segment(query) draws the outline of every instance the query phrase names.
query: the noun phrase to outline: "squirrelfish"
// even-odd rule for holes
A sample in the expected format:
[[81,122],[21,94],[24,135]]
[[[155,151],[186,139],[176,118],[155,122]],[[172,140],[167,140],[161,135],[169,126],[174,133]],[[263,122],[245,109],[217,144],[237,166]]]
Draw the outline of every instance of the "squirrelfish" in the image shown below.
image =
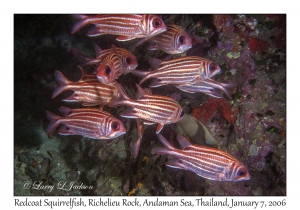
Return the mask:
[[109,106],[126,105],[131,107],[119,115],[127,118],[138,118],[142,119],[144,124],[151,124],[158,123],[157,127],[156,132],[159,133],[165,124],[169,124],[174,123],[178,121],[183,117],[184,113],[182,108],[176,101],[169,97],[160,95],[150,95],[146,94],[142,88],[137,84],[138,91],[140,92],[141,97],[136,100],[129,98],[126,94],[123,89],[119,90],[122,96],[117,100],[109,104]]
[[83,106],[92,106],[99,105],[103,106],[108,104],[119,97],[118,89],[117,86],[121,86],[116,82],[112,84],[104,84],[99,82],[96,75],[90,74],[85,74],[83,70],[79,67],[82,72],[82,77],[78,82],[73,82],[67,79],[61,72],[56,70],[54,74],[55,78],[59,85],[53,93],[52,98],[56,97],[58,95],[64,91],[68,90],[72,90],[75,92],[71,96],[63,100],[69,102],[83,102]]
[[238,181],[249,180],[250,178],[249,172],[244,164],[229,154],[223,151],[213,148],[202,146],[193,145],[186,139],[182,136],[178,134],[177,139],[182,148],[182,150],[175,148],[161,135],[157,134],[158,137],[161,142],[167,148],[155,148],[152,152],[156,154],[169,155],[174,156],[178,159],[173,159],[166,162],[167,166],[179,169],[187,170],[191,171],[204,178],[216,181]]
[[74,15],[75,18],[80,20],[75,25],[71,32],[72,34],[76,32],[83,27],[90,24],[94,24],[94,27],[88,31],[87,35],[92,37],[101,35],[106,34],[119,35],[117,38],[118,41],[126,41],[131,40],[137,38],[149,38],[165,31],[167,27],[163,21],[159,16],[152,14],[146,15],[124,14],[102,14],[100,15],[89,16],[87,15]]
[[167,26],[167,31],[164,32],[150,39],[150,44],[148,48],[150,50],[162,50],[169,54],[177,54],[182,53],[186,51],[192,47],[192,40],[190,36],[180,27],[176,25],[171,25]]
[[98,45],[94,43],[94,48],[96,53],[96,57],[94,58],[89,58],[81,53],[76,50],[78,49],[73,48],[72,50],[75,55],[85,61],[86,62],[80,66],[88,65],[92,65],[95,66],[99,65],[102,60],[108,55],[113,53],[120,57],[121,62],[121,66],[124,71],[129,71],[135,69],[138,65],[136,56],[135,56],[130,52],[126,49],[117,47],[113,44],[111,48],[104,50],[102,50]]
[[150,83],[150,87],[156,87],[169,84],[178,85],[182,85],[194,83],[203,80],[209,79],[211,78],[221,71],[221,68],[214,62],[201,57],[193,56],[187,56],[183,57],[176,58],[168,61],[162,61],[158,59],[151,58],[149,61],[150,65],[157,70],[149,71],[133,70],[132,73],[137,76],[143,77],[144,78],[140,81],[140,85],[150,78],[156,78]]
[[61,125],[58,131],[59,135],[80,135],[84,137],[95,139],[108,139],[117,138],[127,132],[122,122],[110,114],[101,109],[95,108],[85,108],[71,109],[67,107],[60,107],[59,110],[63,116],[59,116],[52,113],[46,110],[46,114],[47,118],[51,121],[47,128],[46,132],[49,136],[59,125]]

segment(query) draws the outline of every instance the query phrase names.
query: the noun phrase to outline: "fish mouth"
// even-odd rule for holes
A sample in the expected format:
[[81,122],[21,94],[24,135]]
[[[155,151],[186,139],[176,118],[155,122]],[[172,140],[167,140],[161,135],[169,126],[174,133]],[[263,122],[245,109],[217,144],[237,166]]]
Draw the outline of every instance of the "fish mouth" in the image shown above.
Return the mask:
[[97,75],[97,78],[100,83],[108,84],[106,83],[108,83],[108,79],[105,77],[104,77]]

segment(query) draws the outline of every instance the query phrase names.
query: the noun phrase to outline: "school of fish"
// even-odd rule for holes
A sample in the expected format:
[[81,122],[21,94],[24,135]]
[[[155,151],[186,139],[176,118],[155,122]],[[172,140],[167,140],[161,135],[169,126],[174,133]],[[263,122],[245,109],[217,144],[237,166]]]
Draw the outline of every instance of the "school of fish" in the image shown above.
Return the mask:
[[[64,106],[59,108],[60,116],[46,110],[46,116],[50,122],[46,130],[48,137],[57,127],[59,135],[78,135],[93,139],[114,139],[126,133],[126,129],[123,123],[114,116],[104,110],[105,106],[114,107],[127,105],[128,109],[120,113],[120,117],[136,119],[138,134],[138,139],[133,141],[132,148],[133,157],[137,158],[144,131],[148,125],[156,124],[156,135],[165,148],[154,148],[152,152],[156,154],[173,156],[177,158],[166,162],[167,166],[191,171],[204,178],[216,181],[241,181],[250,179],[249,173],[245,165],[227,153],[216,148],[193,145],[185,138],[178,134],[177,139],[181,146],[182,150],[177,149],[170,144],[160,133],[164,125],[178,122],[184,117],[184,112],[180,104],[170,97],[163,95],[156,95],[151,93],[151,88],[167,85],[172,85],[182,91],[191,93],[200,92],[210,96],[219,98],[223,97],[219,90],[223,91],[230,100],[231,96],[230,91],[237,85],[218,82],[212,78],[222,70],[215,62],[202,57],[192,56],[183,56],[163,61],[156,58],[150,58],[149,62],[153,71],[137,70],[138,62],[136,56],[126,49],[117,47],[112,43],[111,48],[102,50],[98,45],[94,43],[96,58],[90,58],[74,48],[70,49],[76,57],[84,62],[78,67],[82,75],[79,81],[70,81],[60,70],[55,70],[54,75],[58,87],[53,91],[52,99],[67,90],[72,90],[74,94],[62,100],[66,102],[79,102],[85,107],[72,109]],[[161,50],[171,55],[183,53],[192,47],[192,39],[184,29],[177,25],[166,25],[161,17],[153,14],[145,15],[123,14],[102,14],[100,15],[72,15],[78,21],[71,30],[71,34],[77,33],[81,28],[91,25],[86,36],[93,37],[108,34],[117,36],[116,41],[127,41],[135,39],[141,39],[134,44],[135,48],[149,41],[148,50]],[[127,72],[142,78],[139,84],[136,84],[136,99],[130,98],[124,89],[116,80]],[[82,67],[87,65],[93,66],[96,70],[91,74],[87,74]],[[151,79],[149,86],[142,89],[141,85]]]

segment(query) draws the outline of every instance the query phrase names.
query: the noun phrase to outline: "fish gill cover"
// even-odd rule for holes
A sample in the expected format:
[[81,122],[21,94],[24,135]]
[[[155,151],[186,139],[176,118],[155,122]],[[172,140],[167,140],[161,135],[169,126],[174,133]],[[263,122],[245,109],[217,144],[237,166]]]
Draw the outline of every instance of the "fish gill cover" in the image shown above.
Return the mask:
[[[43,15],[15,14],[14,20],[14,195],[158,195],[286,195],[286,14],[237,15],[166,14],[148,17],[152,24],[149,31],[133,35],[121,35],[111,31],[107,34],[100,32],[99,25],[85,25],[71,35],[71,31],[78,21],[86,16],[75,17],[70,15]],[[182,107],[186,115],[191,115],[197,120],[191,120],[179,131],[175,122],[158,127],[156,123],[120,117],[123,112],[132,117],[134,108],[123,106],[111,107],[107,104],[98,103],[104,96],[98,94],[93,84],[100,81],[90,76],[96,73],[95,58],[108,49],[117,52],[116,48],[126,49],[130,54],[129,58],[121,61],[118,66],[110,66],[102,72],[106,73],[115,70],[119,73],[115,80],[121,85],[108,90],[119,90],[129,98],[137,101],[153,96],[160,95],[171,99]],[[231,155],[245,165],[251,176],[250,180],[235,182],[208,180],[188,170],[181,170],[166,166],[167,161],[171,160],[173,156],[152,154],[151,149],[163,147],[156,134],[157,130],[173,147],[180,148],[175,135],[179,133],[189,138],[192,144],[214,147]],[[60,116],[69,114],[58,109],[63,106],[71,110],[102,107],[104,111],[117,118],[126,127],[126,133],[116,138],[96,140],[78,135],[59,135],[59,133],[70,134],[72,130],[65,125],[47,136],[46,129],[50,122],[46,116],[46,110]],[[201,80],[197,86],[188,83],[183,87],[171,82],[158,87],[160,79],[154,78],[145,81],[140,85],[144,90],[139,93],[137,87],[146,71],[162,68],[163,63],[174,59],[191,56],[201,57],[214,63],[222,70],[210,78],[211,82]],[[171,55],[157,47],[155,51],[151,39],[156,36],[155,30],[165,34],[165,25],[177,25],[191,37],[192,47],[185,47],[186,51]],[[78,82],[52,99],[52,94],[61,84],[57,83],[54,73],[60,71],[69,81]],[[86,187],[69,190],[46,187],[64,183],[69,186],[71,181]],[[85,95],[94,95],[96,99],[90,103],[82,104]],[[131,63],[138,72],[134,76],[130,71],[122,72]],[[118,93],[114,96],[115,104],[125,99]],[[185,37],[178,37],[177,44],[184,43]],[[29,188],[24,188],[23,183],[31,183]],[[62,100],[71,97],[75,102]],[[84,86],[80,86],[80,80],[86,82]],[[85,71],[84,77],[78,65]],[[112,129],[117,129],[116,125],[110,124]],[[154,84],[150,91],[145,88]],[[210,67],[209,71],[214,72],[215,67]],[[183,73],[188,69],[181,66]],[[200,75],[205,75],[203,68]],[[230,88],[225,84],[233,84]],[[76,134],[81,133],[77,128]]]

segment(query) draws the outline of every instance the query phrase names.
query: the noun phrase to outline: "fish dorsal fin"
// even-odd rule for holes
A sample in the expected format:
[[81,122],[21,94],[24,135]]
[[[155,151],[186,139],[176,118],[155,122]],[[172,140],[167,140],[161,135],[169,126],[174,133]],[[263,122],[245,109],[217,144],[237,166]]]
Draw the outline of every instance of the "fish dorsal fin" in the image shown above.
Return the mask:
[[150,58],[149,61],[150,64],[153,69],[156,69],[161,65],[162,61],[162,60],[154,58]]
[[145,91],[137,84],[136,83],[136,87],[138,88],[138,95],[137,93],[138,97],[138,98],[142,98],[143,96],[147,95]]
[[59,108],[58,107],[59,112],[64,116],[67,116],[71,113],[72,109],[68,107],[62,106]]
[[177,139],[182,149],[184,149],[190,145],[192,144],[185,138],[181,135],[179,134],[177,134]]
[[111,53],[116,53],[116,47],[113,43],[112,45],[111,49]]
[[95,43],[93,43],[94,51],[95,49],[96,58],[100,56],[102,49]]

